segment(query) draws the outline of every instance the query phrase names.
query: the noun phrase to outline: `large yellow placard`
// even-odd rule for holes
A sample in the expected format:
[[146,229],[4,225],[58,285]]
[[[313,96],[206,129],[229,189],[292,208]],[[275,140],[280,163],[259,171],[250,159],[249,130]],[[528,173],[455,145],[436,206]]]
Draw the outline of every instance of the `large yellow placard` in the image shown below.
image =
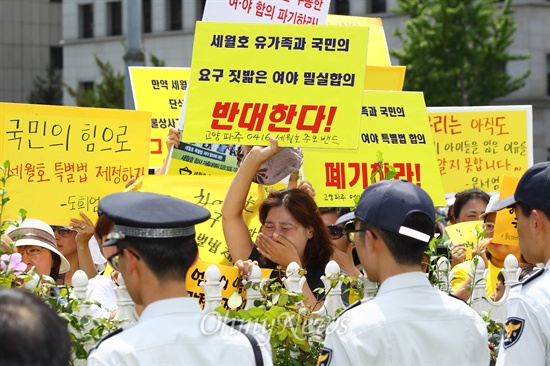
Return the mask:
[[[191,266],[186,277],[186,288],[190,297],[197,298],[201,307],[204,307],[205,301],[204,291],[201,286],[201,283],[206,282],[206,271],[212,264],[199,259],[198,261]],[[225,281],[225,284],[222,290],[222,297],[221,304],[227,309],[227,302],[230,296],[236,291],[244,300],[246,297],[246,291],[240,277],[238,269],[235,267],[217,264],[214,264],[220,272],[221,276],[220,281]],[[269,278],[272,271],[271,269],[261,269],[262,273],[262,278]]]
[[[443,188],[437,167],[435,154],[423,94],[418,92],[365,91],[360,133],[355,137],[359,142],[359,148],[355,150],[338,150],[304,149],[304,162],[303,167],[305,178],[312,183],[317,193],[315,198],[319,206],[335,207],[355,207],[355,198],[361,194],[370,183],[371,175],[380,170],[386,174],[392,165],[395,169],[395,175],[391,179],[405,179],[420,186],[430,195],[436,206],[445,206],[445,200]],[[385,166],[381,169],[376,157],[381,153]],[[376,175],[374,181],[381,180],[380,176]]]
[[[496,244],[499,244],[515,246],[519,246],[519,240],[517,228],[517,214],[514,209],[506,208],[496,213],[495,227],[492,241]],[[500,199],[512,195],[513,195],[520,180],[520,176],[512,176],[506,175],[502,177],[502,184],[500,192]]]
[[487,192],[498,192],[501,185],[501,176],[506,175],[521,175],[533,164],[532,133],[532,106],[492,106],[490,107],[440,107],[428,108],[428,113],[438,159],[438,165],[444,188],[446,193],[455,193],[474,187],[479,188]]
[[[169,195],[203,206],[211,212],[211,217],[208,221],[196,225],[196,238],[199,249],[199,256],[201,260],[215,264],[232,265],[223,233],[221,219],[221,209],[226,193],[233,178],[232,176],[197,176],[161,175],[150,175],[142,177],[140,181],[133,185],[130,189]],[[263,201],[264,193],[260,186],[252,183],[244,210],[244,218],[248,225],[251,236],[255,239],[260,227],[260,223],[257,217],[259,204]]]
[[360,26],[369,28],[369,37],[366,64],[368,65],[381,66],[391,66],[391,62],[381,18],[350,16],[341,15],[328,14],[326,20],[326,25],[348,26]]
[[361,105],[367,52],[368,28],[329,26],[318,27],[294,25],[266,24],[214,23],[198,22],[195,33],[192,63],[183,137],[183,141],[189,142],[266,145],[269,133],[279,140],[281,146],[302,146],[326,148],[356,148],[360,117],[356,114]]
[[180,112],[184,101],[184,97],[187,86],[190,69],[186,68],[151,67],[129,67],[134,100],[136,110],[152,112],[150,123],[151,129],[149,167],[160,167],[168,153],[165,142],[170,127],[178,127]]
[[147,112],[108,109],[0,103],[0,126],[1,138],[0,161],[10,160],[9,174],[18,174],[7,181],[7,189],[10,200],[3,214],[3,219],[18,219],[17,211],[22,208],[28,211],[28,217],[40,219],[52,225],[68,225],[71,217],[79,217],[79,212],[83,212],[94,221],[97,216],[97,205],[100,198],[107,194],[124,190],[125,184],[130,178],[147,174],[151,114]]

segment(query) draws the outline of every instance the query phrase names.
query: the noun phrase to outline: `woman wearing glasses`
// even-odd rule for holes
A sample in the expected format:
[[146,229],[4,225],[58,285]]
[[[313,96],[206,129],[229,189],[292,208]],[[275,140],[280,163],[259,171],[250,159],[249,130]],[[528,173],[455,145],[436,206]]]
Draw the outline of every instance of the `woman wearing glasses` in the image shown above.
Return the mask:
[[[327,225],[331,238],[332,244],[334,249],[332,259],[336,261],[342,270],[346,275],[357,279],[361,274],[359,269],[360,265],[359,260],[354,261],[353,250],[354,245],[349,240],[345,231],[345,226],[348,221],[345,220],[345,215],[349,215],[349,208],[327,207],[322,207],[320,210],[323,222]],[[354,218],[349,219],[353,222]]]
[[59,251],[66,257],[70,264],[70,270],[58,279],[58,284],[72,286],[72,278],[75,272],[80,269],[84,271],[89,279],[95,277],[98,273],[94,263],[88,243],[94,234],[95,229],[94,225],[88,217],[84,214],[80,213],[81,219],[71,218],[70,226],[52,226]]
[[302,289],[304,296],[308,298],[306,306],[321,306],[312,290],[324,287],[320,279],[332,254],[332,246],[328,231],[321,218],[318,208],[310,194],[304,189],[288,189],[280,191],[272,191],[262,203],[259,210],[259,218],[263,228],[254,242],[250,235],[247,225],[243,217],[246,200],[253,179],[261,165],[281,150],[274,138],[270,137],[270,147],[255,146],[251,148],[236,174],[226,195],[222,208],[222,221],[225,239],[232,258],[236,266],[241,270],[241,274],[246,276],[250,270],[250,261],[257,261],[262,268],[276,268],[279,264],[284,271],[290,262],[295,262],[307,271],[306,275],[307,281]]
[[14,226],[10,226],[6,232],[8,236],[15,244],[15,248],[22,256],[22,262],[27,264],[27,271],[34,267],[37,275],[46,275],[52,277],[55,281],[59,275],[69,271],[70,265],[68,261],[58,249],[53,230],[47,224],[40,220],[28,218],[23,221],[18,227]]
[[[482,227],[484,231],[484,238],[478,247],[481,256],[485,263],[488,273],[486,279],[486,292],[488,297],[492,296],[498,284],[498,275],[504,266],[504,260],[509,254],[513,254],[517,259],[520,264],[525,262],[520,250],[519,246],[504,245],[495,243],[492,241],[495,226],[496,216],[496,211],[493,211],[492,207],[495,202],[499,200],[499,194],[491,197],[485,211],[479,218],[484,220]],[[452,283],[452,291],[454,295],[466,301],[470,298],[471,292],[471,277],[467,274],[471,269],[472,261],[466,261],[454,267],[454,274]]]

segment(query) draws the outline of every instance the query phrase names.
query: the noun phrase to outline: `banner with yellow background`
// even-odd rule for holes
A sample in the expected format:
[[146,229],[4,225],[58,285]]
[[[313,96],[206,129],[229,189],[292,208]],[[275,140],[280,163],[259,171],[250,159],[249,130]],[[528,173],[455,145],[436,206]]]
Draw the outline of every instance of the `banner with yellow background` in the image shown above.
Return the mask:
[[[229,298],[233,293],[237,293],[244,299],[246,299],[246,291],[242,284],[240,275],[236,267],[218,264],[214,264],[217,267],[221,274],[220,282],[225,281],[222,291],[222,296],[221,305],[228,309],[227,302]],[[199,285],[203,282],[206,282],[206,270],[213,264],[202,260],[198,260],[188,271],[186,279],[186,286],[189,296],[192,297],[197,298],[201,307],[204,307],[205,301],[204,289]],[[272,271],[271,269],[261,269],[262,273],[262,278],[269,278]]]
[[136,110],[151,112],[151,119],[150,123],[151,129],[149,167],[161,167],[168,153],[165,143],[170,127],[177,128],[180,112],[183,105],[185,92],[187,90],[187,86],[190,70],[189,68],[147,67],[129,67],[130,77],[132,87],[134,102]]
[[[147,175],[132,185],[129,189],[168,195],[188,201],[204,207],[211,212],[211,218],[206,222],[196,225],[196,239],[199,249],[199,259],[212,264],[232,265],[230,254],[227,247],[223,232],[221,218],[221,208],[233,176],[204,176],[196,175],[190,176],[168,175]],[[258,219],[258,208],[264,197],[263,187],[253,183],[250,189],[244,211],[244,218],[248,225],[251,236],[254,240],[260,228],[260,223]]]
[[446,232],[450,239],[453,244],[460,244],[464,245],[465,249],[465,260],[472,260],[472,249],[477,247],[479,243],[478,237],[483,230],[482,226],[484,221],[480,220],[475,220],[471,221],[463,222],[445,227]]
[[428,107],[428,113],[437,155],[437,161],[445,192],[451,194],[475,187],[479,188],[487,192],[498,192],[502,183],[501,179],[502,175],[522,175],[533,163],[532,132],[532,106],[489,106],[485,107]]
[[4,103],[0,103],[0,131],[1,137],[0,162],[9,161],[8,173],[17,175],[7,180],[7,194],[10,200],[3,213],[3,219],[18,219],[18,209],[26,209],[28,217],[42,220],[51,225],[68,225],[71,217],[78,217],[82,211],[94,222],[97,217],[98,200],[106,194],[123,191],[127,180],[147,174],[148,165],[151,113],[125,110]]
[[197,22],[183,135],[184,142],[266,145],[269,133],[278,139],[281,146],[293,146],[356,149],[360,117],[356,112],[361,104],[367,52],[368,28],[331,26],[309,27],[297,25],[224,23],[222,28],[219,23]]
[[[436,206],[446,205],[443,188],[437,167],[435,154],[423,94],[418,92],[364,91],[364,102],[361,112],[361,132],[353,138],[359,141],[358,150],[329,150],[304,148],[304,161],[303,168],[305,178],[312,183],[317,193],[315,198],[319,207],[355,207],[355,200],[371,182],[371,176],[375,175],[374,182],[384,178],[405,179],[420,186],[430,195]],[[383,158],[383,167],[380,167],[378,156]],[[375,174],[380,169],[382,176]],[[393,172],[389,172],[391,167],[395,168]]]

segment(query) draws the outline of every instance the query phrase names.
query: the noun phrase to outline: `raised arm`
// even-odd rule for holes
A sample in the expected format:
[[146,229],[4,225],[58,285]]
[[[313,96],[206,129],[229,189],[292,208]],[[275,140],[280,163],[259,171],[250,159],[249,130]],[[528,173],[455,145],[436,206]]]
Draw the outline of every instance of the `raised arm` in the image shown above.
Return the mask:
[[93,223],[85,214],[80,212],[81,219],[71,218],[71,224],[77,232],[76,239],[75,237],[77,248],[79,268],[84,271],[89,279],[95,277],[98,273],[93,260],[89,246],[89,241],[94,233],[95,227]]
[[254,177],[263,163],[281,150],[278,146],[278,141],[270,136],[270,146],[265,147],[261,146],[254,146],[247,155],[238,170],[228,190],[223,204],[221,209],[222,213],[222,224],[225,239],[232,258],[234,262],[247,259],[252,251],[254,243],[251,237],[246,223],[243,216],[243,211],[245,207],[247,196]]

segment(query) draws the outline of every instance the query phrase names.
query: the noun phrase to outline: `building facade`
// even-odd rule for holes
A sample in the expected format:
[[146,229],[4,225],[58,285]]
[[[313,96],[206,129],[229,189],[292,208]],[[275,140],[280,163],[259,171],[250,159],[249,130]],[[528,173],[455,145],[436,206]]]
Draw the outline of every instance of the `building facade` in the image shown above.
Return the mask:
[[5,102],[26,103],[33,86],[33,79],[37,76],[46,76],[48,64],[61,71],[63,65],[62,46],[60,42],[62,38],[62,5],[61,0],[0,0],[0,101]]

